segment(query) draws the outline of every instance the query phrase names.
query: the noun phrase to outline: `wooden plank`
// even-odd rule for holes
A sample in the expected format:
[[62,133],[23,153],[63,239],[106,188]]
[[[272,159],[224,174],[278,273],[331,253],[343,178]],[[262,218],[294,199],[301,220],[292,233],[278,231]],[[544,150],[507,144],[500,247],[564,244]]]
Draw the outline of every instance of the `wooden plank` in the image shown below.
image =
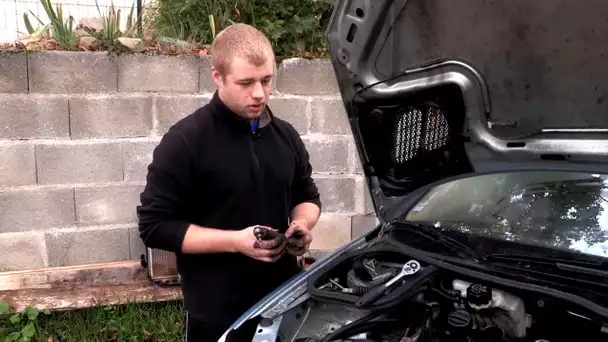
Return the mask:
[[148,279],[147,274],[147,269],[143,268],[139,261],[122,261],[100,264],[58,267],[20,271],[6,272],[0,273],[0,291],[27,289],[48,289],[66,286],[95,285],[121,284],[144,281]]
[[155,302],[182,300],[181,288],[177,286],[170,286],[160,287],[148,282],[126,284],[118,284],[107,286],[96,285],[88,286],[66,287],[59,289],[23,289],[0,292],[0,302],[7,302],[13,310],[22,311],[27,307],[32,307],[40,310],[61,311],[88,308],[100,306],[132,303]]
[[41,310],[62,311],[108,305],[115,305],[131,303],[173,301],[182,299],[181,289],[180,285],[157,285],[148,278],[147,269],[141,266],[140,261],[123,261],[99,264],[59,267],[0,273],[0,302],[7,302],[13,310],[21,311],[27,307],[31,307]]

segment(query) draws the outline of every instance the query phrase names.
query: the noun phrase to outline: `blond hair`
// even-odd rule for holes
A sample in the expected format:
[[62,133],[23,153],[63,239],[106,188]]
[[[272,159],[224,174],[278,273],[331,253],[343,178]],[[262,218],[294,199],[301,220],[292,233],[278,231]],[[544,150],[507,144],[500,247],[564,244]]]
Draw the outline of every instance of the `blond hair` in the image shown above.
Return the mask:
[[220,74],[225,75],[229,70],[230,63],[235,56],[239,56],[246,59],[255,65],[260,66],[270,58],[274,59],[274,53],[270,41],[262,32],[250,25],[239,23],[230,25],[217,34],[211,46],[212,65]]

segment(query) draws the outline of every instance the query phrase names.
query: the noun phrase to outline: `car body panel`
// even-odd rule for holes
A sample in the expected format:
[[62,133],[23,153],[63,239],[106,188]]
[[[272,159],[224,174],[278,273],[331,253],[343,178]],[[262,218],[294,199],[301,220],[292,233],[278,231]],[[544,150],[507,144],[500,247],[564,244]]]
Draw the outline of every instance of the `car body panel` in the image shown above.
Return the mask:
[[[422,91],[444,86],[455,86],[462,97],[464,122],[453,135],[464,138],[462,145],[471,167],[458,173],[524,168],[557,167],[592,170],[605,170],[608,152],[608,117],[604,100],[608,86],[605,75],[608,70],[604,56],[608,51],[600,33],[608,30],[608,23],[605,19],[608,3],[593,0],[593,6],[580,6],[570,1],[532,2],[521,0],[511,2],[507,5],[485,0],[467,0],[463,2],[426,1],[338,0],[327,31],[333,65],[379,219],[386,221],[391,219],[390,208],[412,189],[397,195],[386,195],[381,180],[382,172],[371,156],[370,137],[366,138],[360,118],[370,113],[361,104],[376,102],[398,103],[399,99]],[[454,174],[435,176],[434,181]],[[428,180],[413,188],[432,182]],[[563,18],[573,19],[564,24]]]
[[232,324],[218,341],[222,342],[226,341],[228,334],[232,331],[237,329],[248,320],[270,311],[275,307],[282,307],[278,310],[284,310],[301,296],[305,295],[307,282],[310,274],[315,272],[331,263],[345,253],[349,252],[366,245],[366,240],[375,235],[380,227],[377,226],[361,236],[336,249],[336,250],[315,262],[306,269],[302,271],[263,298],[255,305],[244,313]]

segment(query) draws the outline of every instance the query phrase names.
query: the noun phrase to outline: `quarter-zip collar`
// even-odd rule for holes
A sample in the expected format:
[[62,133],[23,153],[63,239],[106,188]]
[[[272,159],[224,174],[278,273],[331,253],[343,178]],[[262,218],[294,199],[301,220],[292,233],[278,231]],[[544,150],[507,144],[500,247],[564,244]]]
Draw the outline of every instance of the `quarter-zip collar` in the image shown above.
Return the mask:
[[253,133],[252,130],[252,124],[246,119],[240,116],[227,107],[223,101],[219,97],[217,90],[213,95],[209,103],[213,114],[223,122],[234,128],[237,132],[253,134],[259,134],[260,131],[271,123],[272,119],[272,114],[267,105],[259,120],[256,124],[257,128]]

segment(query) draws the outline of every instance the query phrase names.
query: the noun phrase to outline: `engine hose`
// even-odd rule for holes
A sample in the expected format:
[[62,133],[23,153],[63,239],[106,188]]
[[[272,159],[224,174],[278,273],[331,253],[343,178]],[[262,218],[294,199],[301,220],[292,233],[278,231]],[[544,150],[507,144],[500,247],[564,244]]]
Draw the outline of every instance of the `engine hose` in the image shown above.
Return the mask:
[[351,287],[343,292],[350,294],[357,295],[362,295],[370,291],[371,289],[371,287],[356,286],[355,287]]
[[408,281],[394,289],[394,290],[378,299],[370,305],[363,307],[358,308],[370,309],[373,308],[378,309],[394,307],[423,291],[427,290],[430,286],[429,276],[439,269],[435,266],[432,265],[427,267],[411,277]]
[[449,294],[440,289],[433,286],[434,287],[430,287],[430,290],[435,293],[441,296],[445,299],[450,300],[455,300],[455,298]]
[[439,282],[440,289],[451,296],[452,296],[455,298],[459,298],[460,296],[460,291],[453,289],[449,289],[445,286],[444,281],[445,283],[445,279],[440,279]]
[[[370,288],[385,282],[388,280],[384,278],[378,278],[375,280],[371,281],[367,281],[360,278],[356,275],[356,271],[352,268],[347,274],[347,285],[352,288],[355,287],[363,287]],[[390,275],[389,279],[392,277]]]
[[459,291],[449,289],[445,287],[443,278],[440,280],[436,281],[431,284],[430,289],[432,291],[437,294],[438,294],[446,299],[451,300],[457,300],[461,297]]

